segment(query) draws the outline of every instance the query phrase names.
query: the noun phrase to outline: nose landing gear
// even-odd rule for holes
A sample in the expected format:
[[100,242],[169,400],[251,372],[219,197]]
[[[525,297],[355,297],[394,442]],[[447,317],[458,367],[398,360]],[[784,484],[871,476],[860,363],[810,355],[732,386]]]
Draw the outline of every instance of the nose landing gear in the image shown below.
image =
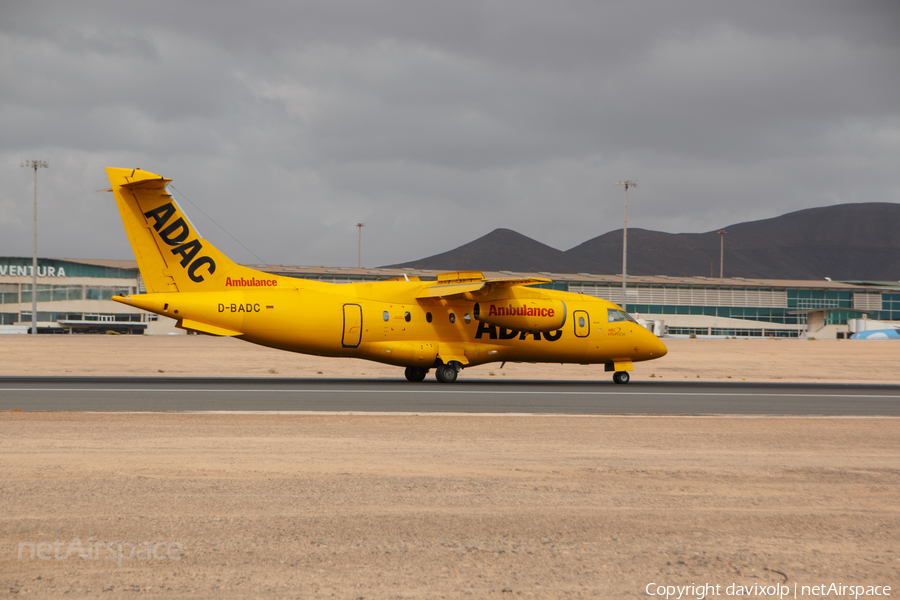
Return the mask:
[[630,376],[628,372],[624,371],[619,371],[614,373],[613,380],[615,384],[627,384],[630,380]]

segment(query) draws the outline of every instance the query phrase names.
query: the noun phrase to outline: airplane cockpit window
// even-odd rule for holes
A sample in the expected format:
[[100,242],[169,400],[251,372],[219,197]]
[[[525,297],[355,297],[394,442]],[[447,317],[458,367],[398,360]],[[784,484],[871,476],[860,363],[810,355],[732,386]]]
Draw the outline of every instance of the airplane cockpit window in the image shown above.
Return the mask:
[[622,310],[616,309],[608,309],[608,320],[610,323],[627,321],[636,322],[628,313]]

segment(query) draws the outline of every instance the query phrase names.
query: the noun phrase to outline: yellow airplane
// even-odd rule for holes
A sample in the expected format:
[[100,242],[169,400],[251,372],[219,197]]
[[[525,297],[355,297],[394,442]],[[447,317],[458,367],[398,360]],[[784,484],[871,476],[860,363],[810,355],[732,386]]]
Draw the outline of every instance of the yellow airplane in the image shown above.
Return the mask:
[[255,344],[311,355],[358,358],[404,367],[408,381],[422,381],[433,368],[439,383],[455,382],[462,368],[500,361],[603,364],[617,384],[628,383],[633,362],[660,358],[668,352],[664,344],[614,303],[594,297],[533,287],[551,280],[536,278],[485,279],[481,272],[442,273],[433,281],[420,281],[417,276],[384,281],[334,284],[275,275],[237,265],[199,235],[165,188],[171,180],[139,169],[106,169],[120,213],[148,293],[113,297],[115,301],[175,319],[181,329],[217,336],[233,336]]

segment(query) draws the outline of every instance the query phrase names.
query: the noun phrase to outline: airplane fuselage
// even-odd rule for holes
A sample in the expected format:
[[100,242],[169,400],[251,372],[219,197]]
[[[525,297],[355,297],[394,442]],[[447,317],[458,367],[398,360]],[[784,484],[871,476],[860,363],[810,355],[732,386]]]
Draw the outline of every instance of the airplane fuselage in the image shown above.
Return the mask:
[[202,330],[198,323],[209,326],[207,333],[229,335],[257,344],[290,351],[323,356],[361,358],[393,365],[431,367],[439,357],[451,357],[467,367],[500,361],[579,363],[588,364],[649,360],[666,354],[665,346],[645,328],[630,320],[609,321],[609,311],[619,308],[610,302],[584,295],[550,290],[540,290],[551,298],[563,302],[568,315],[560,328],[552,331],[521,331],[476,320],[473,302],[463,299],[428,298],[414,299],[428,282],[396,281],[336,284],[291,280],[298,289],[281,289],[277,286],[225,291],[149,294],[126,297],[123,301],[181,321],[185,327]]

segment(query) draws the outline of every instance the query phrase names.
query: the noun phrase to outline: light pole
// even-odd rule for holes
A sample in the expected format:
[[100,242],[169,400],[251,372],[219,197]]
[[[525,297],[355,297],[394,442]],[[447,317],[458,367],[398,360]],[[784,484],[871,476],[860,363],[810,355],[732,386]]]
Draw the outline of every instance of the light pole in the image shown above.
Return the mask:
[[624,185],[625,191],[623,229],[623,253],[622,294],[623,298],[622,307],[627,313],[627,298],[626,294],[627,284],[627,191],[629,187],[637,187],[636,180],[617,181],[614,186]]
[[34,169],[34,219],[33,242],[32,289],[32,324],[31,331],[33,335],[37,335],[37,274],[38,272],[37,261],[37,174],[38,168],[49,168],[49,161],[35,160],[28,160],[22,162],[20,166]]
[[723,278],[723,270],[724,248],[724,236],[727,232],[725,230],[721,230],[717,232],[720,234],[720,279]]
[[358,255],[358,268],[361,268],[361,233],[363,226],[364,228],[364,223],[361,223],[361,222],[356,225],[359,229]]

